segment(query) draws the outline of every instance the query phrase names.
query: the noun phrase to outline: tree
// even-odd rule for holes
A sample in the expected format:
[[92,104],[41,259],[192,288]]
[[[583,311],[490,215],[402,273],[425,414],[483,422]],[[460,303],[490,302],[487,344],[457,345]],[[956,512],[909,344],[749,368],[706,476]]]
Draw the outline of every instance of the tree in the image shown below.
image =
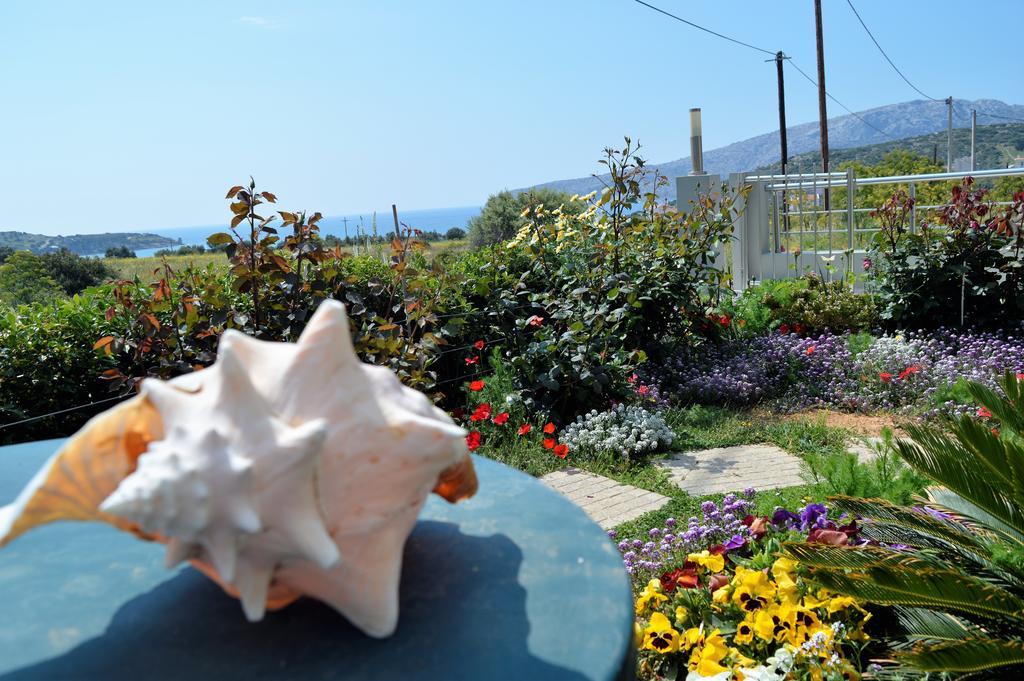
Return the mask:
[[455,240],[464,239],[466,236],[466,231],[463,229],[458,227],[454,227],[445,232],[445,239],[450,240]]
[[[912,175],[930,173],[940,173],[946,171],[944,166],[934,163],[927,156],[903,149],[895,149],[885,154],[879,163],[869,165],[858,161],[843,162],[839,166],[839,170],[853,169],[856,178]],[[952,184],[948,182],[928,182],[915,185],[916,201],[918,205],[939,205],[944,203],[948,197]],[[881,207],[897,188],[901,186],[906,189],[905,185],[872,185],[857,189],[857,205],[863,207]],[[840,188],[833,191],[833,205],[845,205],[845,189]]]
[[582,211],[582,204],[570,204],[568,194],[547,188],[531,189],[514,196],[510,191],[503,191],[489,197],[481,213],[470,220],[468,226],[468,237],[472,246],[477,247],[497,243],[511,239],[525,223],[522,213],[524,208],[530,203],[542,203],[546,206],[550,207],[564,204],[567,211],[575,214]]
[[102,261],[95,258],[84,258],[67,249],[41,255],[40,260],[46,268],[51,278],[55,280],[67,295],[73,295],[89,287],[117,277],[117,273]]
[[15,253],[14,249],[8,246],[0,246],[0,265],[2,265],[9,257]]
[[0,301],[10,305],[17,305],[48,301],[63,297],[64,292],[59,284],[52,277],[42,258],[27,251],[16,251],[0,267]]
[[105,257],[110,258],[135,258],[136,256],[135,252],[130,249],[126,246],[117,246],[106,249]]

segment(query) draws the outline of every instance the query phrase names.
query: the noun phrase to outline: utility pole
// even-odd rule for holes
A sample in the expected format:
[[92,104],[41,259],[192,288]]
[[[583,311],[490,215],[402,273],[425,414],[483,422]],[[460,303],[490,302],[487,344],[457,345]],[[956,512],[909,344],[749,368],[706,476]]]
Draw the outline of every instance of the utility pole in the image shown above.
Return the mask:
[[[814,0],[816,33],[817,63],[817,70],[819,93],[819,119],[822,162],[822,171],[827,174],[829,170],[829,157],[825,79],[822,19],[821,0]],[[824,192],[824,211],[830,210],[830,194],[827,185]]]
[[950,95],[945,101],[947,108],[947,172],[952,172],[952,140],[953,118],[953,99]]
[[343,224],[344,226],[345,242],[346,246],[348,243],[348,218],[346,217],[342,218]]
[[971,169],[972,172],[976,170],[976,160],[975,149],[976,133],[977,111],[972,108],[971,131],[971,145],[970,149]]
[[782,51],[777,51],[775,58],[777,73],[778,99],[781,154],[781,174],[785,175],[787,172],[788,158],[787,131],[785,111],[784,77],[783,62],[785,56]]
[[395,236],[397,239],[401,239],[401,234],[400,230],[396,204],[392,204],[392,209],[393,215]]

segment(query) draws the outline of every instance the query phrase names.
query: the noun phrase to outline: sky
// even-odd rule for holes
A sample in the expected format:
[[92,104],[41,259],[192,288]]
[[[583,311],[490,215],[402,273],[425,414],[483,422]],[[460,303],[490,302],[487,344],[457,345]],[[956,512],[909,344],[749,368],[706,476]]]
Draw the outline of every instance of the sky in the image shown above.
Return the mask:
[[[0,9],[0,228],[54,234],[151,229],[223,223],[229,215],[223,193],[252,176],[288,210],[318,210],[328,215],[377,210],[479,205],[494,191],[596,173],[601,149],[629,135],[643,144],[645,158],[657,163],[689,155],[688,108],[702,107],[705,150],[777,129],[776,69],[765,54],[702,33],[629,0],[295,0],[288,2],[178,0],[174,2],[3,0]],[[989,98],[1024,104],[1024,56],[1019,47],[1020,0],[989,0],[984,3],[938,0],[853,0],[869,28],[912,82],[932,97]],[[813,0],[648,0],[671,13],[771,51],[782,49],[812,76],[815,68]],[[920,97],[890,69],[843,0],[823,0],[827,90],[855,111]],[[786,74],[788,124],[817,120],[816,90],[792,71]],[[845,113],[830,103],[829,116]]]

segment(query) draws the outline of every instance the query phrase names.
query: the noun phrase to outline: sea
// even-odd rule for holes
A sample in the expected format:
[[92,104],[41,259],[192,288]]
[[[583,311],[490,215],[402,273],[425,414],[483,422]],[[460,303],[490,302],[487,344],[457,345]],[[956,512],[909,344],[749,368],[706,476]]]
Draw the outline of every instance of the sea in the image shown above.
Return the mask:
[[[436,231],[443,234],[452,227],[466,228],[468,221],[480,213],[481,206],[460,207],[399,211],[398,216],[400,223],[425,232]],[[387,234],[393,232],[394,226],[392,211],[388,209],[382,211],[336,216],[326,216],[319,222],[322,235],[334,235],[340,238],[357,235],[357,229],[366,234],[374,234],[374,222],[377,234]],[[181,240],[181,245],[206,245],[206,237],[216,232],[227,231],[227,224],[145,230],[146,232]],[[158,249],[140,249],[135,252],[138,257],[152,256]]]

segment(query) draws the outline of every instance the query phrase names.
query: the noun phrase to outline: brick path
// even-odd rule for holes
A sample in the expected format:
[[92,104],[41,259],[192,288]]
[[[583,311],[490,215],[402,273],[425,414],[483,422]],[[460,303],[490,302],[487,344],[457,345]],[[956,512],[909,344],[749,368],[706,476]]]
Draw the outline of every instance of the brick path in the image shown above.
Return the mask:
[[[676,454],[655,464],[666,469],[672,482],[685,492],[696,496],[737,492],[749,487],[758,490],[779,489],[803,484],[800,459],[773,445],[759,444],[710,449]],[[575,503],[604,528],[609,529],[664,506],[670,500],[662,495],[620,483],[608,478],[573,468],[546,474],[540,480]],[[869,461],[874,453],[865,445],[878,441],[878,438],[863,438],[850,444],[848,450],[857,454],[860,461]]]
[[800,474],[802,460],[773,445],[760,444],[708,449],[695,452],[678,453],[663,461],[654,464],[668,469],[671,480],[685,492],[695,495],[716,494],[739,491],[749,487],[759,490],[774,489],[805,484]]
[[571,468],[546,474],[540,480],[565,496],[582,508],[589,516],[603,528],[608,529],[662,507],[669,501],[668,497],[659,494],[620,483],[608,478],[578,469]]

